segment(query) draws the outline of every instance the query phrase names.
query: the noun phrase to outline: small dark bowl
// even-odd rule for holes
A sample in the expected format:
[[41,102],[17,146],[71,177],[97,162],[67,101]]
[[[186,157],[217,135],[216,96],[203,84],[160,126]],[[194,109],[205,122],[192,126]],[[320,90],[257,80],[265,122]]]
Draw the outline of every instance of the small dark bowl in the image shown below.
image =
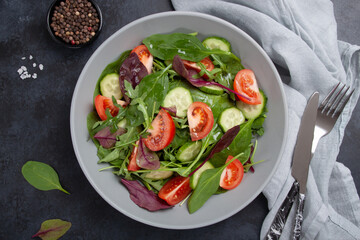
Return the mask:
[[65,1],[67,0],[54,0],[50,6],[47,13],[47,28],[50,35],[54,41],[68,48],[70,48],[75,49],[84,47],[89,45],[94,42],[102,30],[103,20],[101,11],[97,3],[93,0],[86,0],[89,2],[93,5],[97,12],[99,20],[99,25],[98,29],[88,42],[82,44],[78,44],[78,45],[65,42],[63,39],[55,35],[54,31],[51,27],[51,19],[55,10],[55,7],[60,5],[60,2]]

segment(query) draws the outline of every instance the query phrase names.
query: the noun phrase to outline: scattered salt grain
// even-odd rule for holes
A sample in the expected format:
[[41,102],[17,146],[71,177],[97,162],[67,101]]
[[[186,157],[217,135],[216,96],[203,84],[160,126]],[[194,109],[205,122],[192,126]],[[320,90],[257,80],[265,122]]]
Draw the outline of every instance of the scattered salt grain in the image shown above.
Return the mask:
[[[36,68],[38,66],[41,71],[42,71],[44,67],[43,64],[37,64],[35,61],[33,56],[31,55],[30,54],[28,60],[33,60],[28,62],[29,65],[24,66],[24,65],[20,67],[17,71],[17,74],[18,72],[20,78],[24,80],[29,78],[36,79],[38,76],[36,71],[35,73],[33,69],[31,72],[30,72],[27,67],[31,66],[34,68]],[[21,57],[21,60],[26,60],[26,57]]]

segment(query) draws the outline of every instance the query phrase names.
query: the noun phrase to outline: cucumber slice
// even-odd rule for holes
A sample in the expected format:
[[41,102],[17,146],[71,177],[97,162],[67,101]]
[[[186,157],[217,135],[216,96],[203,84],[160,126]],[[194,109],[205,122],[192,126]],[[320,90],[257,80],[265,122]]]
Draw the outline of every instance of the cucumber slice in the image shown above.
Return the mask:
[[198,182],[201,174],[206,170],[211,169],[215,168],[214,167],[211,163],[207,161],[204,165],[193,174],[190,178],[190,187],[193,189],[195,189]]
[[173,171],[156,171],[156,170],[145,174],[144,177],[149,179],[156,180],[165,179],[170,177],[171,175],[172,177]]
[[119,80],[119,75],[116,73],[110,73],[112,74],[108,74],[101,80],[100,85],[100,89],[101,95],[102,95],[109,98],[115,97],[115,99],[120,99],[122,98],[122,94],[120,89]]
[[179,161],[184,162],[190,161],[194,159],[199,153],[201,149],[202,145],[201,141],[197,141],[193,142],[189,142],[183,145],[178,151],[176,155],[176,157]]
[[237,101],[236,104],[237,108],[241,110],[241,111],[244,115],[246,119],[255,119],[260,116],[263,112],[265,108],[267,100],[267,98],[262,90],[260,90],[261,102],[263,103],[256,105],[250,105],[245,103],[241,101]]
[[126,119],[125,118],[121,120],[117,125],[119,128],[125,128],[126,126]]
[[219,49],[223,51],[230,52],[231,52],[231,44],[225,39],[220,37],[212,36],[214,37],[210,37],[206,38],[203,42],[203,45],[209,49]]
[[168,94],[166,95],[164,100],[162,106],[168,108],[174,106],[176,107],[176,115],[179,117],[186,117],[187,115],[187,111],[190,105],[192,104],[193,100],[191,94],[189,90],[184,88],[185,87],[176,87],[168,92]]
[[235,107],[230,107],[232,108],[228,108],[222,112],[220,116],[218,121],[220,126],[224,132],[228,131],[231,128],[237,125],[239,125],[245,122],[245,118],[243,114],[239,109]]
[[224,93],[224,92],[223,88],[222,88],[218,86],[202,86],[204,87],[200,87],[199,89],[204,92],[207,93],[216,95],[220,95]]

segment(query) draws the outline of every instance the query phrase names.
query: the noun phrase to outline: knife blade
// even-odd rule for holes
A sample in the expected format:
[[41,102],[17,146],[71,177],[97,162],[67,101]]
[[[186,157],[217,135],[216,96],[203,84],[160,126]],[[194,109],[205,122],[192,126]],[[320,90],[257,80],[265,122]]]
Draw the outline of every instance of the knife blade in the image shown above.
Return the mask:
[[319,93],[315,92],[311,97],[307,105],[301,122],[300,129],[301,130],[298,135],[297,142],[294,152],[292,170],[292,175],[299,184],[299,194],[297,204],[297,208],[295,217],[295,221],[293,233],[293,239],[296,240],[300,239],[302,225],[303,219],[303,213],[305,201],[306,185],[308,177],[308,173],[310,162],[312,158],[311,150],[313,141],[315,124],[316,123],[317,111],[319,99]]
[[[293,156],[292,171],[292,176],[296,179],[287,196],[280,207],[275,217],[265,238],[268,239],[279,239],[294,201],[299,192],[304,196],[303,200],[305,199],[306,185],[308,173],[308,170],[311,158],[311,149],[315,126],[319,99],[319,92],[314,92],[310,98],[304,111],[301,121]],[[301,234],[302,212],[304,205],[304,200],[298,206],[297,214],[299,213],[296,223],[297,223],[294,228],[294,237],[299,235],[299,228]],[[300,197],[298,201],[300,201]]]

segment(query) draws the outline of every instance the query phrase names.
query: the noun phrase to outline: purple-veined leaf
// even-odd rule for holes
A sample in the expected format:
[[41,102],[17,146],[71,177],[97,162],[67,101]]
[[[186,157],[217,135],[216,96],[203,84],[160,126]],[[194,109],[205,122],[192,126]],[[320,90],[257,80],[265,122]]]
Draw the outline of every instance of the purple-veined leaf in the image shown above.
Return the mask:
[[176,106],[173,106],[169,107],[160,107],[163,109],[167,111],[171,116],[176,117],[177,117],[176,114],[177,110]]
[[43,222],[40,229],[37,233],[32,236],[32,238],[39,237],[43,240],[56,240],[63,236],[70,228],[71,227],[71,223],[60,219],[51,219]]
[[138,55],[134,52],[132,53],[131,53],[127,59],[125,59],[119,70],[119,78],[120,88],[123,95],[125,99],[126,104],[130,104],[130,99],[126,94],[125,86],[124,82],[125,80],[131,83],[131,84],[134,89],[147,74],[148,76],[148,71],[144,65],[139,59]]
[[248,97],[233,90],[223,85],[216,82],[211,81],[207,81],[200,77],[201,78],[194,78],[193,76],[198,74],[195,70],[191,69],[187,69],[181,59],[178,55],[176,55],[173,60],[173,68],[178,74],[184,78],[189,81],[189,83],[196,87],[213,86],[217,86],[227,90],[227,91],[231,92],[235,94],[235,96],[239,96],[246,99],[250,100]]
[[211,159],[214,154],[220,152],[224,149],[228,147],[232,142],[235,138],[240,130],[240,125],[236,125],[227,131],[215,145],[209,154],[203,162],[203,163],[198,166],[193,172],[189,174],[189,176],[193,175],[196,171],[202,167],[209,159]]
[[136,158],[136,162],[138,166],[144,169],[155,170],[159,168],[160,166],[160,161],[158,155],[154,152],[150,150],[146,147],[142,138],[140,137],[138,149],[138,152]]
[[105,148],[110,148],[114,146],[116,142],[116,137],[125,133],[126,133],[126,130],[122,128],[117,129],[117,131],[113,133],[111,133],[110,127],[105,127],[94,135],[94,138],[98,140],[101,146],[102,146]]
[[137,205],[150,211],[156,211],[158,210],[171,208],[172,206],[167,204],[164,200],[160,199],[157,194],[156,195],[153,191],[149,190],[138,182],[139,181],[133,181],[127,180],[122,178],[121,181],[126,187],[128,190],[130,194],[130,199]]

